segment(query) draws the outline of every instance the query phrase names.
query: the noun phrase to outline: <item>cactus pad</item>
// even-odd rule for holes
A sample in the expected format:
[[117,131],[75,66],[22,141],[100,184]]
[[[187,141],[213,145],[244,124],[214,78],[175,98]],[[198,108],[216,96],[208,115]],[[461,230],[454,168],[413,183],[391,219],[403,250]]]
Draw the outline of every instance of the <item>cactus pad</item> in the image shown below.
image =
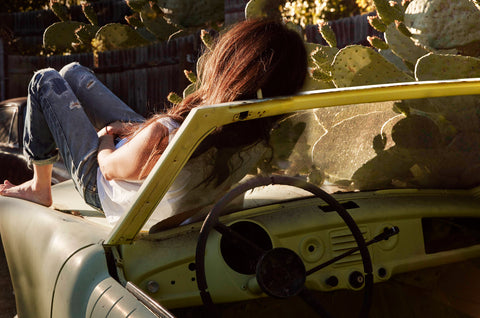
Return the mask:
[[321,23],[320,23],[318,28],[320,33],[330,47],[337,47],[337,42],[336,35],[333,30],[328,23],[324,22],[323,22]]
[[333,61],[335,57],[339,50],[338,48],[326,46],[318,44],[310,43],[306,42],[305,45],[307,51],[311,58],[309,62],[309,67],[314,67],[316,66],[321,68],[325,71],[330,71]]
[[160,8],[164,11],[166,20],[170,23],[188,28],[202,26],[210,22],[221,21],[224,19],[224,6],[225,8],[224,0],[197,0],[193,1],[189,0],[157,0],[156,2]]
[[55,1],[51,1],[50,4],[50,8],[58,18],[62,21],[68,21],[69,19],[69,15],[67,7],[63,4],[59,2]]
[[102,48],[106,50],[113,50],[123,48],[128,48],[138,46],[146,45],[150,43],[149,41],[144,38],[137,32],[130,27],[126,25],[114,23],[110,23],[100,28],[95,37],[96,40],[102,43]]
[[398,56],[404,60],[414,65],[419,58],[430,52],[421,47],[416,45],[411,39],[403,34],[396,28],[394,24],[390,24],[385,32],[385,39],[389,46],[392,51]]
[[344,87],[386,83],[409,82],[414,80],[389,62],[373,49],[359,45],[352,45],[340,50],[334,59],[332,73],[334,83],[336,87]]
[[98,26],[98,17],[94,9],[90,3],[84,2],[80,5],[82,5],[82,10],[85,16],[92,25]]
[[388,25],[396,20],[398,20],[402,21],[403,19],[403,13],[398,6],[392,6],[389,0],[373,0],[377,13],[380,18],[385,25]]
[[264,18],[267,17],[273,19],[281,19],[281,14],[279,8],[279,6],[285,3],[285,0],[250,0],[247,4],[245,8],[245,15],[246,19]]
[[480,40],[480,30],[478,27],[478,21],[480,21],[480,11],[471,0],[412,0],[405,11],[405,23],[417,44],[428,48],[439,49],[447,49],[462,46]]
[[468,56],[452,55],[447,54],[445,55],[431,53],[419,59],[416,66],[415,75],[416,79],[421,81],[428,80],[436,80],[480,77],[480,59]]
[[196,91],[198,87],[197,83],[191,83],[184,89],[183,94],[183,98],[187,97],[187,96]]
[[43,38],[43,44],[44,48],[54,51],[72,51],[72,43],[79,42],[74,32],[81,27],[86,25],[86,23],[65,21],[66,22],[58,22],[51,25],[44,31]]
[[126,0],[127,5],[133,10],[138,12],[138,11],[142,10],[142,9],[148,2],[148,0]]
[[155,35],[158,40],[163,41],[167,40],[172,34],[179,30],[174,25],[167,22],[164,17],[163,14],[159,8],[154,6],[154,7],[147,5],[140,12],[141,20],[148,31]]

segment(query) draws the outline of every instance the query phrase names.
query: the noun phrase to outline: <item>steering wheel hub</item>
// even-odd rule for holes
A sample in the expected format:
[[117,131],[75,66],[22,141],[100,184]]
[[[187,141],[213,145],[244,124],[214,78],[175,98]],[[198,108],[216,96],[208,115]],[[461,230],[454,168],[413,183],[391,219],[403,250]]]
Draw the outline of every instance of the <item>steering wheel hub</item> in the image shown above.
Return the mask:
[[298,295],[303,289],[306,279],[306,272],[304,264],[298,255],[290,249],[284,248],[275,248],[264,253],[257,264],[256,275],[257,281],[262,290],[269,296],[277,298],[286,298]]

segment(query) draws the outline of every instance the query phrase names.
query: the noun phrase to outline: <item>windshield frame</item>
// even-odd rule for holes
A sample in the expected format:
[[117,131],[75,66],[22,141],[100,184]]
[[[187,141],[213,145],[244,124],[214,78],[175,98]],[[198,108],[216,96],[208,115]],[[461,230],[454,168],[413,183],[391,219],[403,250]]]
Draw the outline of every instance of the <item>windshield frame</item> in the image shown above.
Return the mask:
[[362,103],[379,102],[403,99],[411,99],[480,94],[480,78],[437,81],[412,82],[328,89],[324,90],[304,92],[297,95],[271,99],[253,100],[198,107],[191,111],[141,187],[131,208],[119,220],[104,244],[109,246],[132,243],[181,170],[197,147],[204,139],[209,134],[217,128],[234,122],[278,115],[309,109],[347,105],[353,106]]

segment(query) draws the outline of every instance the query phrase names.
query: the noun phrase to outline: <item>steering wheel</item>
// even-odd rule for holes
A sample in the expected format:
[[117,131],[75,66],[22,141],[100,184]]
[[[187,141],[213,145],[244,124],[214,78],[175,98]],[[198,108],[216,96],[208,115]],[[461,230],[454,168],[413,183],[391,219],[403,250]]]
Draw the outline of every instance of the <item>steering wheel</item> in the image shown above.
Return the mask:
[[306,271],[302,260],[295,252],[286,248],[276,248],[265,250],[237,232],[223,224],[219,220],[223,210],[233,199],[247,191],[257,187],[277,184],[298,187],[311,193],[331,206],[343,220],[352,233],[358,247],[349,253],[359,250],[362,258],[364,275],[357,275],[359,288],[364,284],[364,295],[359,317],[367,317],[371,306],[373,286],[373,279],[371,258],[364,238],[354,220],[343,206],[333,197],[316,186],[298,178],[277,175],[268,177],[262,176],[254,178],[236,187],[223,196],[212,209],[204,221],[197,242],[195,260],[196,279],[202,300],[210,316],[220,316],[208,291],[205,269],[205,253],[207,240],[210,232],[214,229],[222,235],[228,235],[245,244],[247,248],[257,251],[260,256],[256,265],[256,279],[263,292],[270,296],[277,298],[286,298],[299,295],[322,317],[330,317],[310,291],[304,285],[307,276],[335,262],[342,257],[337,257]]

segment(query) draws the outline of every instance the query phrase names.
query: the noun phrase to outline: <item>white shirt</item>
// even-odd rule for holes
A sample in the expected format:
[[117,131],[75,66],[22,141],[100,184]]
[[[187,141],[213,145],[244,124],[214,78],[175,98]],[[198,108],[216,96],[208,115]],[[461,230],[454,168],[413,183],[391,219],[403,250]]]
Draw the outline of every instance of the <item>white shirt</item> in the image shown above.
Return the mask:
[[[135,181],[115,180],[107,180],[98,167],[97,174],[97,185],[98,193],[102,207],[103,212],[104,212],[109,223],[115,223],[131,205],[132,205],[138,191],[144,180]],[[158,120],[169,130],[169,140],[174,136],[173,131],[179,127],[178,123],[169,117],[163,117]],[[115,148],[117,149],[124,145],[129,140],[125,138],[116,143]]]
[[[233,154],[229,161],[230,173],[227,179],[216,187],[215,182],[204,182],[215,170],[214,164],[218,149],[213,147],[196,157],[189,160],[177,177],[150,217],[146,225],[150,227],[158,222],[176,214],[196,209],[201,209],[194,218],[197,218],[209,210],[207,208],[215,202],[255,167],[262,158],[267,149],[263,143],[258,143]],[[143,181],[106,180],[98,168],[97,175],[97,187],[102,207],[108,222],[115,223],[132,205]],[[179,125],[169,117],[161,118],[163,125],[167,127],[171,138]],[[126,142],[122,140],[116,145],[117,149]]]

